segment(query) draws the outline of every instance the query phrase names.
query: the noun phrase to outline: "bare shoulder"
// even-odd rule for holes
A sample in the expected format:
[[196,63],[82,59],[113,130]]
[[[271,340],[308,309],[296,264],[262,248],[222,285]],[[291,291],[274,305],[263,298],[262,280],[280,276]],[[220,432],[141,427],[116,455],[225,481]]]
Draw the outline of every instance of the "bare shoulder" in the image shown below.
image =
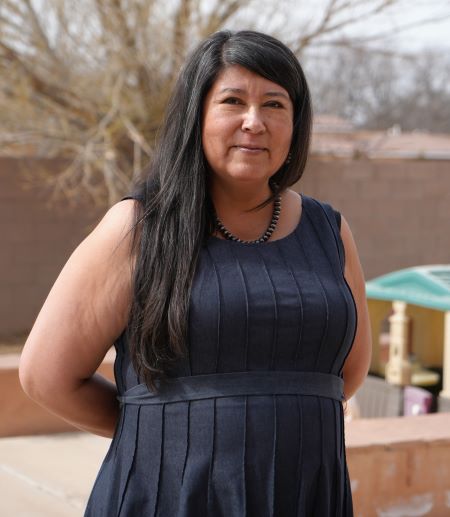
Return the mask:
[[291,203],[302,206],[301,205],[302,201],[302,199],[301,195],[297,192],[291,189],[286,189],[284,195],[290,204]]
[[84,239],[74,251],[66,265],[65,269],[75,273],[75,267],[90,262],[90,272],[85,275],[106,275],[114,277],[121,272],[132,267],[131,255],[132,233],[135,217],[136,200],[125,200],[117,203],[107,210],[92,232]]
[[138,202],[131,199],[118,202],[111,207],[107,211],[95,228],[87,238],[88,241],[92,241],[97,239],[101,239],[110,242],[111,245],[119,245],[129,235],[134,223],[136,206]]
[[351,282],[364,283],[364,277],[358,251],[353,234],[345,217],[341,213],[341,238],[343,243],[345,254],[345,275]]
[[133,263],[131,252],[135,216],[136,200],[125,200],[117,203],[108,209],[94,229],[78,246],[74,251],[58,277],[53,288],[60,286],[61,290],[60,296],[64,297],[62,287],[76,291],[77,297],[81,303],[85,297],[98,302],[98,308],[112,298],[123,298],[125,294],[124,290],[130,288]]
[[109,208],[93,230],[80,244],[71,258],[75,260],[85,260],[88,254],[93,261],[92,266],[96,265],[102,269],[110,267],[114,269],[121,266],[127,266],[131,267],[133,265],[131,252],[133,239],[133,231],[135,219],[135,214],[138,207],[136,200],[125,200],[117,203]]
[[291,189],[286,189],[285,194],[285,205],[287,205],[289,212],[293,215],[293,219],[298,221],[301,216],[303,209],[303,196],[297,192]]
[[76,248],[64,266],[51,289],[28,337],[22,355],[20,367],[21,377],[44,386],[61,387],[92,375],[108,350],[126,326],[132,291],[132,260],[131,253],[132,231],[134,220],[135,200],[124,200],[110,207],[94,229]]
[[287,188],[282,195],[282,206],[281,217],[279,223],[279,236],[283,237],[294,231],[301,217],[302,211],[302,198],[296,191]]

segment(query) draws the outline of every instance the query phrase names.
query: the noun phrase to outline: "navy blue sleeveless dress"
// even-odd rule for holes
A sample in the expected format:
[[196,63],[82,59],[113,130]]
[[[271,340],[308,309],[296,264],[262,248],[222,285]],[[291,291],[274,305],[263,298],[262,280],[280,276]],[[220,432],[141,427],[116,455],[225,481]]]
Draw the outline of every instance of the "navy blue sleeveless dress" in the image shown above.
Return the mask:
[[200,256],[191,294],[189,314],[189,355],[170,370],[168,385],[155,395],[140,384],[132,365],[123,334],[116,342],[115,374],[121,405],[121,414],[109,449],[97,477],[86,508],[85,517],[348,517],[353,515],[351,493],[345,454],[342,367],[354,341],[357,317],[353,296],[343,276],[344,252],[339,229],[340,215],[329,205],[302,194],[303,211],[296,229],[286,237],[260,244],[247,244],[210,237]]

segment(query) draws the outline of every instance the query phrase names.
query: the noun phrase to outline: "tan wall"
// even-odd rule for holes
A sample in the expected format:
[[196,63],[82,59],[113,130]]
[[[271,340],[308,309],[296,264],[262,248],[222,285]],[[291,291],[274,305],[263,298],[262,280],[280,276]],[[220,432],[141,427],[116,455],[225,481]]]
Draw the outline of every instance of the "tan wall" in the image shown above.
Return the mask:
[[[0,437],[43,434],[78,431],[78,429],[40,406],[27,396],[20,385],[18,369],[20,356],[16,354],[0,354]],[[113,365],[115,356],[114,349],[110,349],[97,371],[101,375],[114,383]]]
[[347,424],[346,431],[347,453],[354,505],[355,517],[400,517],[417,516],[442,517],[450,515],[450,414],[444,413],[410,417],[356,420]]
[[0,158],[0,231],[1,241],[0,264],[0,340],[5,340],[28,332],[49,290],[62,267],[75,247],[87,234],[101,212],[85,202],[74,209],[66,202],[60,202],[50,208],[46,206],[49,200],[49,193],[42,189],[31,189],[25,179],[27,174],[32,174],[35,167],[40,164],[54,169],[55,163]]
[[450,167],[450,161],[413,160],[349,160],[329,159],[314,157],[310,161],[303,177],[295,188],[315,197],[329,202],[342,212],[352,228],[367,280],[395,270],[418,265],[446,263],[450,262]]
[[[302,179],[294,188],[314,197],[329,202],[344,214],[353,231],[367,279],[395,270],[421,264],[450,263],[450,234],[447,230],[450,223],[450,161],[426,161],[334,160],[312,157]],[[50,194],[42,189],[23,189],[23,172],[32,175],[38,161],[0,158],[0,231],[1,239],[0,268],[0,340],[28,332],[56,276],[75,247],[87,234],[106,209],[92,206],[89,200],[72,209],[65,203],[59,203],[50,209],[45,206]],[[55,169],[54,162],[47,161],[49,170]]]

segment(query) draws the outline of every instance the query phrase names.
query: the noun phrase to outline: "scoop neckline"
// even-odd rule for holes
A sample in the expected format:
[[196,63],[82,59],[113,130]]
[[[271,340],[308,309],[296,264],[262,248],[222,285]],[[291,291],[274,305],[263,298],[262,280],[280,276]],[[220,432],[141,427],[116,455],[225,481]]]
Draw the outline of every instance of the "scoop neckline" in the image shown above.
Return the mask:
[[265,246],[278,243],[292,238],[296,235],[300,228],[304,219],[305,198],[308,197],[303,194],[297,192],[301,199],[301,211],[300,218],[295,227],[290,233],[285,236],[275,240],[270,240],[263,242],[251,242],[249,243],[236,241],[228,239],[223,239],[214,235],[210,235],[208,238],[209,241],[217,241],[227,243],[234,245],[249,246]]

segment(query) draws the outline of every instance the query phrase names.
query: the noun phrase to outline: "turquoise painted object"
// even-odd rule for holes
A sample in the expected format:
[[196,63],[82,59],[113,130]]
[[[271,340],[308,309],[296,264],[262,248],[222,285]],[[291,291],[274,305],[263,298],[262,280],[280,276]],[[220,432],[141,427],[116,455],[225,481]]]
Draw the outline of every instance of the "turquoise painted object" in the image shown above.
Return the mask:
[[443,265],[430,265],[413,267],[393,272],[376,278],[366,282],[366,293],[368,299],[376,299],[390,301],[396,300],[405,302],[419,306],[446,311],[450,311],[450,264]]

